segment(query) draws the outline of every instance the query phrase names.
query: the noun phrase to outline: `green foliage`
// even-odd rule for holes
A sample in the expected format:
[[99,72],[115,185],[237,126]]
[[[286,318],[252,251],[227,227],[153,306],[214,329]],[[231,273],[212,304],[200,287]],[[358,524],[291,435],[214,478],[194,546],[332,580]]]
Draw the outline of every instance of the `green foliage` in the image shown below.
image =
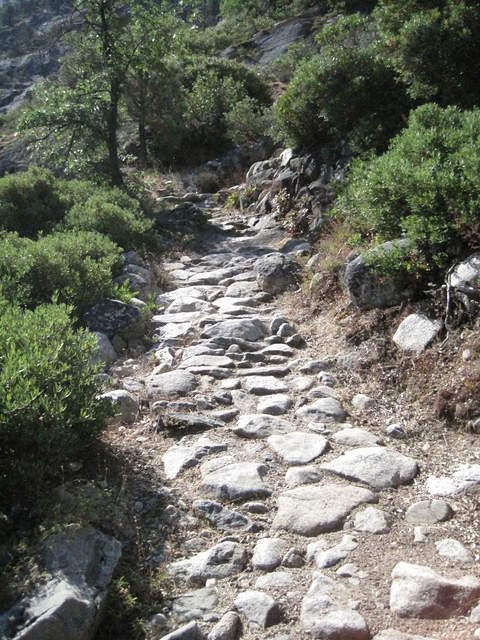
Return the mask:
[[454,104],[467,108],[478,105],[480,100],[480,66],[474,62],[478,57],[478,34],[480,27],[480,4],[475,0],[406,0],[398,3],[393,0],[380,0],[375,15],[393,66],[407,86],[412,97],[424,101],[436,101],[443,105]]
[[65,213],[65,207],[59,195],[55,179],[52,173],[47,170],[33,167],[24,172],[0,178],[0,229],[6,231],[14,231],[23,236],[36,237],[40,231],[49,231],[62,219]]
[[153,222],[143,216],[137,201],[129,197],[118,189],[98,188],[85,200],[79,200],[75,198],[76,202],[68,212],[62,226],[67,230],[86,231],[94,231],[109,237],[114,242],[125,249],[140,248],[146,245],[151,245],[154,239],[152,233]]
[[428,258],[441,265],[451,256],[459,253],[466,248],[477,248],[480,242],[480,159],[477,151],[480,141],[480,111],[463,112],[453,106],[444,109],[429,103],[412,112],[408,128],[394,140],[386,153],[370,162],[357,161],[352,167],[346,188],[337,205],[337,213],[349,221],[365,236],[374,234],[381,240],[395,239],[404,233]]
[[40,304],[50,302],[55,296],[58,301],[72,306],[79,315],[103,297],[109,297],[113,292],[113,277],[119,273],[121,267],[120,248],[106,237],[94,232],[84,231],[70,231],[62,233],[58,232],[41,238],[35,242],[27,238],[21,238],[14,234],[5,234],[0,240],[0,279],[5,297],[9,300],[14,301],[24,307],[33,308]]
[[247,96],[235,103],[225,115],[225,122],[228,138],[234,143],[240,145],[246,145],[255,143],[268,133],[271,123],[271,110],[267,108],[262,108],[257,101]]
[[408,106],[404,93],[395,80],[393,74],[378,54],[378,41],[367,19],[355,15],[347,18],[340,18],[334,26],[324,28],[319,41],[323,48],[319,54],[300,64],[286,92],[278,101],[276,113],[276,126],[279,137],[289,145],[309,148],[346,138],[354,152],[369,149],[383,150],[392,136],[403,126],[402,113]]
[[95,339],[85,331],[73,331],[68,308],[56,305],[43,305],[32,311],[23,311],[1,299],[0,311],[0,508],[7,509],[19,501],[34,501],[45,488],[45,482],[61,480],[63,466],[70,460],[78,458],[103,426],[107,409],[96,399],[101,390],[96,379],[97,370],[90,361]]

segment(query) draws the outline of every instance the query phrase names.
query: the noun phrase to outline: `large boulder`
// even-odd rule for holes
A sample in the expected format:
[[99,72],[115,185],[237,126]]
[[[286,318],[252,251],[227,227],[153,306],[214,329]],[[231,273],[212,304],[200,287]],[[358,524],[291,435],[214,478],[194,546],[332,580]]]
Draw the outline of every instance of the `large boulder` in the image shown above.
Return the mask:
[[258,285],[264,291],[268,293],[275,294],[286,291],[293,281],[293,262],[286,256],[279,253],[272,253],[257,259],[254,266],[254,271]]
[[49,579],[33,593],[0,618],[0,636],[8,640],[91,640],[95,634],[113,574],[121,555],[121,545],[117,540],[90,527],[82,527],[78,525],[70,525],[63,531],[48,538],[44,550],[44,565]]
[[141,337],[145,334],[146,328],[146,324],[144,318],[139,310],[135,307],[113,299],[106,299],[101,301],[84,314],[83,318],[83,322],[91,331],[106,334],[110,339],[117,335],[126,341]]
[[407,248],[407,240],[401,239],[394,242],[389,241],[359,256],[347,263],[345,274],[345,282],[351,301],[357,306],[364,308],[385,308],[399,304],[412,296],[414,292],[407,271],[400,268],[394,275],[384,275],[374,270],[369,264],[369,258],[373,255],[389,254],[399,248],[401,250]]

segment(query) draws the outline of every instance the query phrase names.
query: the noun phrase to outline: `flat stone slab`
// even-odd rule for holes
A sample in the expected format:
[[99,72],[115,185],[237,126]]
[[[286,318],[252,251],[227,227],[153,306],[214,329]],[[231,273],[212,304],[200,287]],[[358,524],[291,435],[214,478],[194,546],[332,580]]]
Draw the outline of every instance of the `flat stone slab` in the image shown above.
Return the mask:
[[453,511],[451,507],[446,501],[437,499],[436,499],[417,502],[411,505],[406,512],[406,520],[410,523],[415,525],[430,524],[434,524],[448,520],[453,516]]
[[220,443],[214,442],[207,438],[203,437],[198,440],[197,443],[190,445],[176,444],[169,448],[162,457],[166,479],[175,479],[182,471],[199,464],[201,459],[207,455],[224,451],[227,449],[227,445]]
[[145,382],[147,392],[150,397],[165,396],[184,396],[191,392],[197,385],[197,380],[195,376],[189,372],[176,370],[148,377]]
[[376,447],[358,448],[347,452],[341,456],[322,465],[321,468],[347,479],[364,483],[377,490],[389,487],[397,487],[411,482],[418,472],[418,465],[416,461],[397,452],[383,447]]
[[257,395],[268,395],[285,393],[289,390],[286,384],[272,376],[252,376],[244,379],[244,388],[250,393]]
[[256,318],[249,319],[232,319],[217,323],[205,329],[202,334],[202,337],[211,338],[221,338],[229,340],[238,339],[255,342],[263,338],[268,334],[267,329],[262,321]]
[[308,466],[298,466],[289,468],[285,476],[285,483],[287,488],[294,488],[298,486],[309,484],[316,484],[322,479],[323,475],[314,465],[310,465]]
[[375,534],[385,534],[390,531],[392,524],[392,518],[390,514],[378,509],[374,507],[367,507],[366,509],[356,514],[354,521],[354,528],[358,531]]
[[449,476],[429,476],[426,483],[428,492],[432,495],[441,497],[457,495],[468,489],[480,484],[480,464],[462,464],[457,466],[456,471]]
[[332,440],[338,444],[351,447],[367,447],[377,445],[382,443],[381,439],[372,433],[357,427],[344,429],[332,435]]
[[289,465],[305,465],[322,455],[328,448],[328,441],[323,436],[312,433],[295,431],[284,435],[273,435],[268,438],[268,444],[283,461]]
[[218,544],[209,550],[201,552],[189,558],[172,563],[168,567],[168,572],[174,579],[184,583],[204,585],[207,579],[212,578],[222,579],[242,572],[247,563],[247,553],[245,549],[241,544],[230,541],[226,541]]
[[225,356],[207,355],[197,355],[184,359],[177,368],[182,369],[186,369],[199,367],[216,368],[232,368],[235,366],[233,361],[229,358]]
[[326,398],[321,398],[312,403],[303,406],[296,412],[298,416],[308,421],[323,422],[340,422],[344,420],[345,414],[344,410],[340,402],[336,398],[324,397]]
[[454,562],[462,564],[473,564],[475,560],[473,555],[463,544],[456,540],[451,538],[446,538],[436,542],[435,544],[438,554]]
[[441,576],[429,567],[401,562],[393,568],[390,596],[390,607],[393,613],[401,617],[416,618],[441,619],[465,615],[480,598],[480,580],[472,576],[466,576],[457,580]]
[[200,320],[202,316],[202,312],[182,312],[178,313],[168,313],[160,315],[156,315],[151,318],[151,323],[155,325],[182,324],[188,323],[192,325],[196,323]]
[[215,609],[218,603],[218,597],[217,590],[213,587],[208,587],[190,592],[178,597],[173,600],[172,611],[175,617],[181,621],[189,621],[201,618],[206,614]]
[[219,530],[223,530],[227,531],[234,530],[244,530],[250,528],[252,523],[248,517],[234,510],[230,510],[218,503],[212,500],[195,500],[192,505],[192,509],[195,515],[209,521],[213,526]]
[[326,484],[324,485],[303,485],[287,491],[281,494],[278,499],[278,511],[271,527],[275,530],[284,530],[304,536],[315,536],[322,533],[338,530],[342,527],[346,518],[355,508],[365,503],[372,503],[377,501],[376,495],[370,490],[354,486],[334,484]]
[[240,417],[236,426],[231,429],[236,435],[248,438],[265,438],[271,435],[277,434],[288,433],[292,431],[294,427],[290,422],[282,419],[267,415],[259,414],[248,414]]
[[268,469],[263,465],[255,462],[243,462],[241,463],[228,464],[209,472],[204,473],[202,467],[202,480],[200,487],[203,493],[218,499],[228,501],[243,501],[254,498],[261,498],[268,497],[272,492],[270,488],[264,483],[263,478]]
[[292,399],[287,394],[274,394],[261,399],[257,406],[257,410],[259,413],[271,415],[283,415],[292,407],[293,403]]
[[263,591],[286,591],[293,590],[294,584],[294,580],[291,573],[284,571],[276,571],[259,577],[255,583],[255,589]]

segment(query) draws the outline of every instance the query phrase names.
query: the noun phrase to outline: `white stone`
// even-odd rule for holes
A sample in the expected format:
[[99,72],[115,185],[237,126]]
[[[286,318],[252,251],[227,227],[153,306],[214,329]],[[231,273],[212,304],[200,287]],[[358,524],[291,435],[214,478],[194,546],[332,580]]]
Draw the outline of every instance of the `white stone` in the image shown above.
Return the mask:
[[291,465],[305,465],[322,455],[328,449],[328,441],[323,436],[311,433],[295,431],[284,435],[273,435],[268,438],[268,444],[285,463]]
[[373,507],[367,507],[366,509],[356,514],[354,521],[354,528],[358,531],[375,534],[384,534],[390,531],[392,523],[392,517],[387,513]]
[[321,398],[312,403],[303,406],[296,412],[298,416],[308,421],[323,422],[331,422],[333,421],[340,422],[344,419],[345,415],[344,409],[339,401],[333,398]]
[[441,322],[437,320],[433,321],[429,319],[424,315],[415,313],[410,315],[402,321],[394,335],[393,340],[398,347],[404,351],[417,355],[424,351],[430,342],[434,339],[441,329]]
[[474,561],[474,556],[465,546],[455,539],[447,538],[436,542],[435,544],[437,551],[440,555],[458,563],[465,564],[472,564]]
[[254,549],[252,560],[253,567],[264,571],[272,571],[280,565],[282,561],[282,558],[287,548],[287,543],[280,538],[262,538],[257,543]]
[[367,410],[372,409],[375,405],[375,400],[368,396],[364,394],[356,394],[352,400],[352,406],[359,410]]

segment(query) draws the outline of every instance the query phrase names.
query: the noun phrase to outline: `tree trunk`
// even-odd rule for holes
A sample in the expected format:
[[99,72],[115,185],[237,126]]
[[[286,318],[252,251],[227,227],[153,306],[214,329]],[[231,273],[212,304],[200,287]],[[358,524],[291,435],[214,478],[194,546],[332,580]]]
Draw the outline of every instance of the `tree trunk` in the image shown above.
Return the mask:
[[138,124],[139,146],[139,164],[140,168],[145,168],[147,163],[147,153],[146,130],[146,125],[145,121],[146,115],[146,94],[145,77],[144,73],[140,73],[139,82],[139,109]]
[[107,144],[109,159],[109,166],[112,184],[116,186],[121,186],[123,182],[118,154],[118,142],[117,138],[118,126],[118,105],[120,97],[120,82],[117,77],[112,77],[110,84],[110,100],[109,111],[107,119]]

